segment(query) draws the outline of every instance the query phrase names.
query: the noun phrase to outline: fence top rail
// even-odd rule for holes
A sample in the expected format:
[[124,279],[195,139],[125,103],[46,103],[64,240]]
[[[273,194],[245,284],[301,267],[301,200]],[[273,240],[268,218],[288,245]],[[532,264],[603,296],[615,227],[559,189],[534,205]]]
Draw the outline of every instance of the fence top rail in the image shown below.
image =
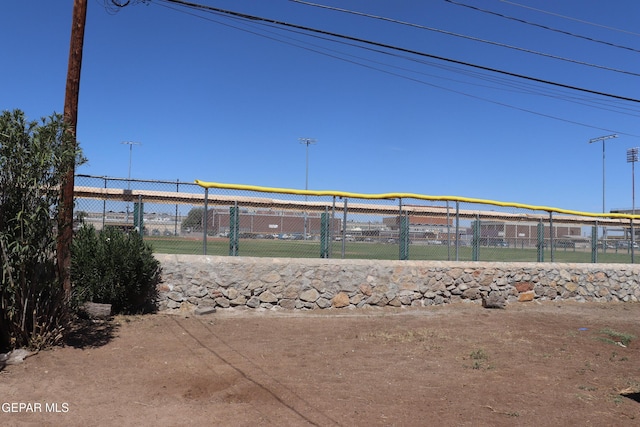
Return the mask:
[[193,186],[198,185],[192,182],[188,181],[181,181],[178,179],[174,181],[166,180],[139,179],[135,178],[127,178],[115,177],[92,175],[80,174],[76,174],[75,177],[80,178],[98,179],[106,181],[133,182],[142,183],[181,185]]
[[503,207],[509,207],[559,213],[578,216],[596,218],[639,219],[640,215],[636,215],[616,213],[601,213],[585,212],[547,206],[532,205],[514,202],[503,202],[494,200],[454,196],[436,196],[413,193],[381,193],[377,194],[365,193],[359,193],[330,190],[306,190],[259,186],[252,185],[209,182],[199,180],[195,180],[196,184],[204,188],[212,188],[249,191],[269,193],[289,194],[313,196],[332,196],[346,198],[375,199],[415,199],[433,201],[447,201],[482,204],[486,204]]
[[[149,190],[130,190],[124,189],[96,187],[74,186],[74,195],[78,198],[105,200],[136,201],[140,196],[145,202],[198,205],[205,203],[205,197],[210,205],[220,205],[227,206],[234,203],[244,206],[256,208],[267,208],[296,211],[302,210],[321,212],[333,207],[325,202],[303,201],[294,201],[260,197],[231,195],[208,195],[197,193],[153,191]],[[524,223],[544,221],[549,218],[546,214],[524,213],[515,214],[506,212],[459,209],[458,214],[461,218],[474,219],[478,217],[502,222],[515,221]],[[557,215],[552,218],[557,223],[598,224],[604,226],[625,226],[627,222],[619,218],[604,218],[587,220],[584,216]],[[356,203],[350,203],[348,207],[349,212],[368,214],[397,215],[399,211],[399,206]],[[451,213],[448,208],[441,206],[419,206],[406,204],[402,206],[402,212],[418,215],[429,215],[444,216]],[[334,209],[343,210],[343,206],[337,205]]]
[[113,188],[92,187],[80,186],[75,185],[74,188],[74,197],[81,198],[104,200],[135,201],[141,195],[146,202],[160,202],[184,204],[200,204],[204,199],[204,195],[192,193],[180,192],[169,192],[146,190],[132,190]]

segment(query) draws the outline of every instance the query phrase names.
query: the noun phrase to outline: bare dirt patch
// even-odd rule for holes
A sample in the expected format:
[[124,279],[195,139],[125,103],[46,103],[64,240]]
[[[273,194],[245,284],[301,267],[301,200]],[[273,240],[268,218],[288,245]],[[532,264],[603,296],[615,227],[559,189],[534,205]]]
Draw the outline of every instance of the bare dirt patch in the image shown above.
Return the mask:
[[[466,304],[416,310],[342,310],[303,312],[222,311],[203,317],[158,315],[118,317],[88,338],[80,331],[67,347],[44,351],[0,372],[0,425],[276,425],[361,426],[452,425],[631,425],[640,422],[640,403],[632,397],[640,392],[640,304],[527,303],[510,305],[506,310],[489,310]],[[40,403],[42,411],[14,412],[10,403]]]

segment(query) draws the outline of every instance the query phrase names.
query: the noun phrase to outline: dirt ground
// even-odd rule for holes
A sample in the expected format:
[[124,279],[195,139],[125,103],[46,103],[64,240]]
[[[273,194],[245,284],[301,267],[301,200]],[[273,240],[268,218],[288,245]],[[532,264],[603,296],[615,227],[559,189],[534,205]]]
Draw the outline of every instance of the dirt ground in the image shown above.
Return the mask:
[[153,315],[115,318],[113,322],[88,335],[75,334],[66,347],[41,352],[0,372],[0,425],[115,425],[330,426],[498,426],[502,425],[583,426],[640,425],[640,304],[585,304],[565,303],[515,303],[500,311],[469,304],[406,310],[345,310],[289,312],[227,310],[204,316]]

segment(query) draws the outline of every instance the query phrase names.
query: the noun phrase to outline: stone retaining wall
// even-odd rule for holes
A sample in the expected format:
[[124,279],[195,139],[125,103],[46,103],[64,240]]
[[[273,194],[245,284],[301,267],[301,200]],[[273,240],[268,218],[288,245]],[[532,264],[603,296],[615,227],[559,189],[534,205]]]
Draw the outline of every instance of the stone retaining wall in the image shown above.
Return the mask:
[[615,302],[637,302],[640,298],[639,274],[640,266],[623,264],[498,263],[477,262],[402,261],[228,257],[155,254],[163,267],[162,282],[158,285],[160,310],[187,310],[244,306],[249,308],[320,309],[375,306],[416,307],[471,301],[479,302],[483,296],[502,296],[510,303],[538,300],[560,300]]

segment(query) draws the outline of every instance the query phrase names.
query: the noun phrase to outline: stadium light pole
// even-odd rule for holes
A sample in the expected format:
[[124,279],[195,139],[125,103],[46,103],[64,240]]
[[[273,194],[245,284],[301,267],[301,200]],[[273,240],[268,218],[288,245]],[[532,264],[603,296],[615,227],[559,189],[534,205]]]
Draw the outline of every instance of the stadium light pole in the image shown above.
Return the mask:
[[[306,159],[305,186],[305,190],[308,190],[308,182],[309,160],[309,146],[317,143],[316,139],[310,138],[306,138],[302,137],[298,139],[300,143],[306,145]],[[307,219],[306,212],[305,210],[304,219],[304,232],[303,239],[307,241]],[[308,197],[305,193],[305,203],[308,199]]]
[[[617,134],[613,134],[590,139],[589,142],[590,144],[595,142],[602,141],[602,212],[606,214],[605,201],[605,141],[609,139],[617,138],[618,136]],[[606,227],[603,227],[603,237],[602,248],[604,252],[606,252],[607,236],[607,232]]]
[[[124,141],[120,143],[122,144],[129,145],[129,158],[128,177],[127,182],[128,184],[127,189],[130,190],[131,176],[132,153],[133,144],[134,145],[140,145],[142,144],[138,142],[128,141]],[[127,205],[126,218],[126,222],[128,222],[130,205],[128,203]]]
[[590,145],[592,143],[602,141],[602,184],[602,212],[604,213],[606,212],[605,207],[605,141],[609,139],[617,138],[618,136],[616,133],[611,135],[603,136],[591,139],[589,141]]
[[141,145],[141,143],[137,142],[128,141],[124,141],[120,143],[122,144],[129,145],[129,156],[128,177],[128,189],[130,189],[131,170],[132,160],[132,151],[133,145]]
[[631,148],[627,150],[627,163],[632,163],[632,215],[635,215],[635,171],[634,164],[638,161],[638,157],[639,147],[634,147],[636,148]]
[[[635,215],[635,169],[634,165],[638,160],[638,155],[639,147],[627,149],[627,162],[632,164],[632,215]],[[631,259],[632,265],[634,262],[634,253],[635,237],[635,233],[633,225],[633,220],[632,218],[630,227],[631,235]]]

